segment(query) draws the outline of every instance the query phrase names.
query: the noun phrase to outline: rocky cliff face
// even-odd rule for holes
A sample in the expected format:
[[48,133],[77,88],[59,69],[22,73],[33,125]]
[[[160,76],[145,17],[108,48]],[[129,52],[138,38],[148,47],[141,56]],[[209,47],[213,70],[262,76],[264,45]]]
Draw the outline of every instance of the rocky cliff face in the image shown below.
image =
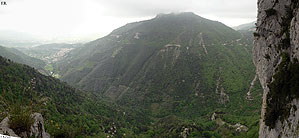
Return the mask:
[[257,29],[254,34],[255,38],[255,46],[253,50],[254,56],[254,62],[256,66],[260,81],[264,90],[262,112],[261,111],[262,116],[260,125],[259,138],[280,137],[299,137],[299,110],[297,110],[299,107],[299,65],[298,61],[299,57],[299,50],[298,52],[299,44],[299,2],[295,0],[258,0],[258,14]]

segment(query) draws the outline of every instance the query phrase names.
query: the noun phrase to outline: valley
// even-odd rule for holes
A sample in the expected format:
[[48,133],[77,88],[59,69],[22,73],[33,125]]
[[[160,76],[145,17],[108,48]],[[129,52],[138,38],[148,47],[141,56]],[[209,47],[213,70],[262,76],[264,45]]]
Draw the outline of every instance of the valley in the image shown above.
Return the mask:
[[0,11],[0,137],[11,138],[299,138],[299,56],[299,2],[295,0],[188,0],[153,0],[149,1],[131,0],[42,0],[10,0],[6,5],[1,2]]
[[[46,131],[52,136],[73,137],[79,135],[83,137],[209,137],[257,137],[262,95],[262,90],[255,72],[255,68],[252,61],[253,31],[249,29],[237,31],[219,22],[206,19],[190,12],[176,14],[159,14],[155,18],[138,22],[130,23],[113,31],[105,37],[83,44],[49,44],[32,47],[17,47],[16,49],[30,57],[43,62],[41,74],[29,67],[20,65],[29,63],[14,61],[22,64],[13,63],[7,59],[3,58],[1,64],[5,67],[16,70],[21,75],[16,78],[3,72],[1,76],[20,81],[20,85],[15,86],[3,79],[2,86],[9,86],[2,88],[1,97],[16,97],[4,101],[11,104],[15,101],[32,109],[31,101],[36,106],[33,111],[42,113],[45,118]],[[28,90],[29,85],[21,83],[34,78],[38,80],[34,89]],[[48,99],[48,104],[42,105],[37,101],[41,99]],[[1,112],[10,113],[6,108],[2,107]],[[34,76],[24,72],[33,72]],[[11,58],[1,54],[6,58]]]
[[47,64],[43,67],[46,72],[45,74],[56,78],[60,78],[60,75],[56,72],[55,67],[53,67],[55,63],[65,58],[66,55],[72,50],[77,47],[79,47],[83,44],[72,44],[56,43],[52,43],[54,44],[37,45],[39,46],[31,47],[18,47],[14,48],[22,52],[31,57],[39,59],[46,63]]

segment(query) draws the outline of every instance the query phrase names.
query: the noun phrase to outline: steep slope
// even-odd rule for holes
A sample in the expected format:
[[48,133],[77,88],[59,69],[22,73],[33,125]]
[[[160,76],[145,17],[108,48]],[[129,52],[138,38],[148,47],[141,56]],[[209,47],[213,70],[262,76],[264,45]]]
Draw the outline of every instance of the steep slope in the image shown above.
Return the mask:
[[149,115],[158,118],[174,115],[180,118],[189,119],[193,120],[198,119],[209,120],[210,116],[215,112],[219,113],[222,118],[226,121],[234,124],[240,122],[248,126],[253,125],[255,130],[260,107],[259,104],[261,95],[260,86],[255,84],[255,71],[251,54],[252,43],[248,43],[247,38],[240,33],[228,27],[221,23],[205,19],[192,13],[181,13],[179,14],[162,14],[153,19],[141,22],[131,23],[115,30],[107,36],[89,43],[83,47],[70,52],[65,60],[58,64],[59,70],[63,80],[85,90],[94,91],[103,95],[119,105],[132,108],[143,111]]
[[299,2],[291,0],[269,1],[259,0],[258,3],[259,14],[258,15],[257,30],[255,34],[254,60],[262,87],[264,88],[263,102],[259,135],[262,138],[275,137],[299,137],[298,129],[299,127],[299,111],[297,110],[299,107],[299,62],[298,64],[299,54],[298,48],[299,46],[298,30],[299,8]]
[[28,65],[35,68],[39,70],[44,68],[44,67],[46,64],[42,61],[38,59],[28,56],[14,48],[8,48],[0,46],[0,55],[7,58],[19,63]]
[[[22,111],[38,112],[42,113],[45,119],[46,131],[52,135],[50,136],[58,137],[93,136],[91,137],[100,136],[104,137],[113,135],[118,137],[123,135],[123,133],[128,132],[133,133],[135,129],[136,131],[148,124],[150,119],[140,113],[129,110],[124,110],[116,106],[111,105],[109,106],[102,101],[94,94],[77,90],[64,83],[52,77],[42,75],[32,68],[25,65],[14,63],[11,61],[0,56],[0,120],[1,120],[16,108]],[[112,133],[111,127],[114,128]],[[18,124],[22,124],[21,120]]]
[[243,24],[232,28],[238,31],[242,30],[240,31],[244,30],[242,31],[247,30],[255,30],[255,28],[256,24],[255,26],[256,22],[255,20],[254,22]]

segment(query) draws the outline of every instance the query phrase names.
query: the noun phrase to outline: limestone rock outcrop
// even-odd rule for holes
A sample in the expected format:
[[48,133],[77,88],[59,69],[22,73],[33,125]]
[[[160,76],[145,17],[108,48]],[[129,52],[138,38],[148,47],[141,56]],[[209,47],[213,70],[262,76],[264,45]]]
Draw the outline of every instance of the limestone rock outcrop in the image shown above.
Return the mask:
[[32,115],[32,116],[34,120],[34,122],[32,126],[31,127],[30,132],[31,130],[30,134],[31,136],[34,135],[39,138],[50,138],[50,135],[49,134],[45,132],[44,123],[44,121],[42,115],[39,113],[35,113],[33,114]]
[[7,116],[6,118],[3,119],[0,124],[0,134],[3,134],[11,136],[18,137],[12,129],[10,129],[8,124],[9,120]]
[[[40,138],[50,138],[50,136],[46,131],[45,133],[44,122],[42,115],[39,113],[34,113],[31,115],[34,121],[30,129],[30,132],[22,132],[19,136],[10,128],[8,123],[9,121],[9,117],[4,118],[0,124],[0,134],[2,134],[16,137],[20,137],[25,138],[35,136],[33,137]],[[27,135],[28,133],[29,135],[29,136]]]
[[295,137],[299,137],[299,111],[297,110],[299,107],[299,102],[298,97],[299,93],[298,87],[298,68],[299,50],[298,52],[299,44],[299,1],[295,0],[258,0],[258,16],[256,32],[254,33],[255,39],[255,45],[253,49],[254,62],[256,66],[258,76],[264,90],[260,125],[259,136],[260,138]]

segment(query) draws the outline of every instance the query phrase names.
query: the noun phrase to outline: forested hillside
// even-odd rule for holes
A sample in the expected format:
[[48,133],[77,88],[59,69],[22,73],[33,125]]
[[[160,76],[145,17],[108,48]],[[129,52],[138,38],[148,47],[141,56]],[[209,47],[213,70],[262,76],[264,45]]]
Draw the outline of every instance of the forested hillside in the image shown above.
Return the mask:
[[46,64],[43,61],[36,58],[31,57],[21,52],[14,48],[8,48],[0,46],[0,56],[2,56],[10,59],[14,61],[19,63],[28,65],[35,68],[39,70],[43,69]]
[[[257,132],[259,113],[260,115],[261,88],[257,81],[255,73],[255,68],[252,62],[252,33],[247,31],[238,32],[230,28],[219,22],[209,20],[196,15],[192,13],[181,13],[179,14],[162,14],[152,19],[128,24],[115,30],[107,36],[86,44],[81,48],[75,49],[69,53],[65,59],[57,63],[57,67],[58,73],[62,75],[61,79],[69,83],[78,88],[95,92],[105,97],[107,101],[112,102],[124,107],[128,107],[145,113],[149,116],[158,119],[173,116],[183,120],[201,120],[201,122],[214,122],[209,118],[215,113],[228,123],[234,125],[238,123],[250,127],[249,131]],[[222,136],[239,136],[235,129],[218,122],[210,131],[216,132]],[[222,131],[222,127],[226,129]]]
[[[0,57],[0,118],[1,120],[17,107],[18,109],[29,112],[38,112],[42,113],[45,119],[46,129],[53,137],[73,137],[78,136],[90,137],[111,135],[120,136],[126,133],[139,133],[139,130],[144,126],[149,125],[150,119],[140,113],[133,111],[120,108],[112,104],[108,105],[102,102],[98,96],[92,93],[79,91],[64,83],[52,77],[42,75],[31,67],[24,65],[15,63],[10,60]],[[110,130],[115,127],[115,130]],[[20,124],[25,123],[21,121]]]

